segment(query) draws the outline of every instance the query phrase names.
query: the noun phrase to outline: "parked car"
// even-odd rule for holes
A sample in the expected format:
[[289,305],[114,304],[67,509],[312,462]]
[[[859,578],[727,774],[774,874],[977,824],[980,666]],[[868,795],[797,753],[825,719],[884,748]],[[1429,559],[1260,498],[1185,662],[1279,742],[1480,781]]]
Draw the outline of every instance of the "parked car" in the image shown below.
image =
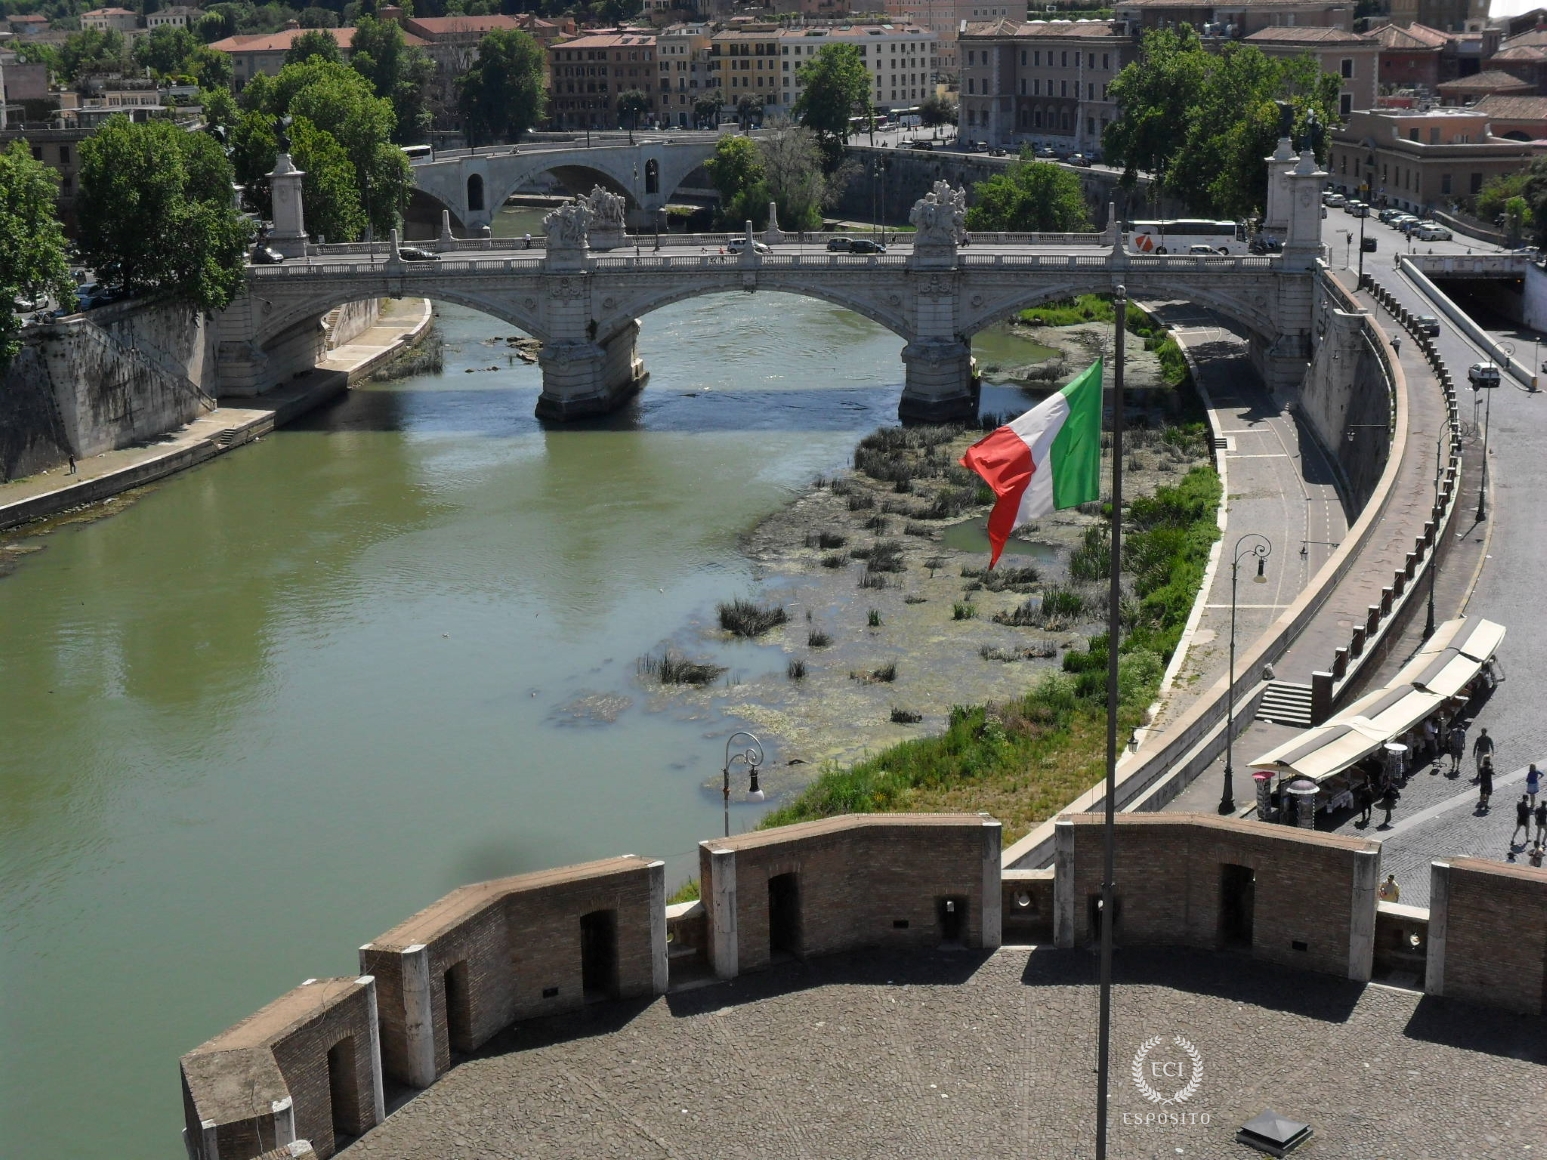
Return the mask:
[[1416,235],[1420,241],[1452,241],[1453,235],[1449,229],[1434,223],[1424,223],[1417,228]]
[[1045,146],[1035,151],[1035,157],[1040,160],[1057,160],[1059,155],[1057,150],[1049,146]]
[[850,242],[849,252],[864,254],[886,254],[886,246],[867,238],[855,238]]
[[1420,315],[1415,317],[1414,324],[1419,333],[1432,337],[1437,337],[1440,333],[1440,324],[1438,318],[1432,315]]
[[1402,215],[1403,211],[1399,210],[1394,207],[1388,207],[1381,210],[1377,216],[1379,221],[1384,224],[1389,224],[1396,218]]
[[1008,155],[1007,150],[1001,147],[997,147],[990,149],[990,156],[999,157],[1004,157]]
[[1496,388],[1500,385],[1501,379],[1499,367],[1491,363],[1477,363],[1470,366],[1468,372],[1468,380],[1474,390]]
[[1089,168],[1092,163],[1089,157],[1081,153],[1074,153],[1065,158],[1065,163],[1072,166]]
[[1361,248],[1363,252],[1377,252],[1377,238],[1371,234],[1361,239]]
[[[727,244],[726,248],[729,253],[736,254],[742,253],[746,248],[748,240],[744,237],[737,237],[731,239]],[[753,240],[752,245],[754,253],[761,254],[771,253],[770,247],[764,243]]]
[[398,250],[399,257],[405,262],[440,261],[440,255],[418,247],[406,246],[400,246]]
[[971,148],[973,152],[980,153],[988,153],[990,148],[989,144],[985,141],[979,141],[972,143]]
[[851,250],[853,244],[853,240],[846,236],[836,236],[829,239],[826,245],[826,249],[831,252],[846,252]]
[[923,151],[933,151],[934,147],[932,143],[928,141],[917,140],[909,143],[908,148]]
[[1345,196],[1337,193],[1331,193],[1324,196],[1324,202],[1328,207],[1337,208],[1344,206],[1346,202]]
[[254,248],[251,258],[253,264],[277,264],[285,261],[285,255],[270,247],[259,245]]

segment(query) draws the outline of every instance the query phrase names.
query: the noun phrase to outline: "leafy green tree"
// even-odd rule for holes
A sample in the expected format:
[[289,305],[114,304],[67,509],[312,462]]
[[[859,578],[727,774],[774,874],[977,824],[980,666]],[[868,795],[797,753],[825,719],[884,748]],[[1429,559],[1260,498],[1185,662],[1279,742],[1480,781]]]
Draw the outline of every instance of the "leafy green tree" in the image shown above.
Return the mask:
[[738,123],[744,131],[761,125],[764,113],[764,105],[761,97],[755,98],[750,94],[745,94],[738,99],[736,106],[736,115]]
[[116,115],[81,145],[79,217],[82,223],[81,240],[86,256],[105,280],[131,291],[158,290],[207,310],[224,309],[240,288],[245,247],[251,230],[231,204],[232,169],[219,142],[206,133],[189,133],[164,119],[137,123]]
[[284,63],[288,65],[304,63],[314,58],[342,64],[342,55],[336,39],[330,32],[320,29],[310,29],[294,39],[286,53]]
[[47,65],[51,73],[59,76],[59,54],[54,45],[22,37],[7,47],[16,52],[19,62],[26,64],[35,64],[39,63]]
[[723,95],[717,90],[697,99],[694,104],[694,111],[695,121],[702,127],[717,127],[720,112],[724,104]]
[[201,89],[210,91],[221,90],[229,91],[233,87],[234,73],[231,59],[227,54],[199,44],[185,59],[182,66],[184,74],[192,77]]
[[405,43],[402,28],[394,21],[360,17],[351,45],[350,67],[370,82],[377,96],[390,100],[395,116],[395,141],[406,144],[422,140],[430,125],[431,115],[428,105],[428,90],[434,74],[434,64],[423,51]]
[[59,181],[54,171],[34,158],[26,142],[17,140],[0,153],[0,371],[13,359],[18,346],[17,323],[10,306],[13,300],[23,295],[33,299],[46,293],[61,301],[71,301],[74,292],[64,254],[64,236],[55,212]]
[[1511,246],[1517,246],[1525,230],[1531,227],[1534,217],[1532,210],[1526,200],[1519,195],[1505,201],[1503,212],[1501,216],[1505,231]]
[[919,106],[919,114],[922,125],[926,127],[937,127],[956,124],[958,113],[957,105],[943,96],[933,95],[923,100]]
[[721,138],[705,167],[721,199],[721,222],[732,229],[748,219],[762,225],[766,218],[766,206],[769,200],[763,160],[757,145],[751,138],[740,136],[727,136]]
[[517,141],[544,117],[546,98],[543,49],[529,34],[518,29],[492,31],[479,40],[477,59],[458,81],[458,103],[464,122],[464,130],[470,143],[497,138],[510,142]]
[[776,203],[780,228],[788,230],[812,230],[821,228],[823,209],[834,200],[849,175],[840,172],[831,178],[824,171],[824,158],[815,134],[811,130],[798,126],[784,126],[757,140],[757,147],[764,178],[758,193],[766,189],[765,202],[770,200]]
[[291,151],[296,164],[303,170],[302,189],[308,230],[333,241],[354,241],[363,235],[367,221],[355,183],[355,171],[348,155],[331,134],[318,128],[304,117],[295,117],[290,128]]
[[973,204],[967,213],[967,227],[973,230],[1020,232],[1072,232],[1090,229],[1091,225],[1079,177],[1072,172],[1052,163],[1032,161],[1029,157],[1013,165],[1009,169],[973,186]]
[[303,29],[326,29],[340,27],[339,14],[327,8],[314,6],[303,9],[297,20]]
[[793,108],[795,119],[818,135],[830,168],[837,164],[842,146],[849,136],[851,117],[868,111],[871,80],[856,46],[843,44],[824,46],[814,58],[799,67],[797,74],[804,87]]
[[1245,216],[1265,204],[1267,173],[1261,159],[1273,150],[1280,128],[1277,101],[1287,101],[1293,108],[1297,135],[1303,132],[1312,114],[1324,125],[1337,122],[1340,79],[1324,72],[1313,57],[1269,58],[1252,46],[1229,44],[1216,53],[1207,51],[1190,26],[1148,32],[1141,43],[1139,58],[1123,70],[1112,84],[1112,96],[1123,109],[1123,116],[1107,128],[1102,142],[1109,162],[1124,166],[1123,183],[1131,188],[1140,169],[1158,178],[1158,189],[1183,200],[1194,212],[1223,216]]
[[178,75],[182,73],[184,61],[201,45],[196,37],[184,27],[161,26],[136,39],[133,50],[133,59],[142,67],[162,76]]
[[128,60],[124,38],[119,31],[88,29],[71,35],[59,46],[57,54],[57,71],[60,79],[68,83],[73,83],[91,75],[121,71]]
[[1485,222],[1496,221],[1503,212],[1506,202],[1523,194],[1531,175],[1530,168],[1525,168],[1515,173],[1491,176],[1485,181],[1481,191],[1476,197],[1475,208],[1476,217]]
[[234,126],[238,118],[240,111],[236,101],[229,89],[224,88],[202,89],[198,98],[207,125],[223,127],[228,130]]
[[635,88],[631,88],[618,95],[616,107],[620,120],[626,121],[629,131],[631,145],[633,140],[633,132],[636,127],[640,115],[649,111],[651,107],[650,99],[645,93]]

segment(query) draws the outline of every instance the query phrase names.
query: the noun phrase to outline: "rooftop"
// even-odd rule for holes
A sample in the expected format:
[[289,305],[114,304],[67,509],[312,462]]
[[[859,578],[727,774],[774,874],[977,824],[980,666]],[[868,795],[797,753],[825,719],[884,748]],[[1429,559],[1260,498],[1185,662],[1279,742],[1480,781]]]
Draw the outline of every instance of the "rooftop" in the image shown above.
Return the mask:
[[[353,26],[320,30],[304,29],[288,29],[270,34],[252,34],[229,37],[212,43],[209,48],[229,53],[272,52],[288,51],[295,39],[309,32],[322,31],[331,35],[341,50],[350,50],[356,30]],[[407,45],[422,46],[428,43],[421,38],[405,32],[404,41]]]
[[[995,952],[867,953],[815,959],[650,1001],[601,1005],[505,1032],[350,1147],[359,1160],[421,1156],[540,1156],[552,1160],[606,1156],[859,1156],[922,1160],[950,1156],[1088,1156],[1093,1142],[1097,997],[1091,953],[1020,947]],[[1547,1130],[1541,1079],[1547,1059],[1547,1020],[1426,999],[1416,993],[1269,967],[1245,958],[1145,948],[1115,959],[1111,1104],[1115,1156],[1248,1156],[1232,1139],[1237,1128],[1267,1108],[1313,1126],[1312,1153],[1330,1156],[1528,1156]],[[1179,1036],[1202,1057],[1202,1087],[1185,1102],[1166,1110],[1184,1115],[1181,1124],[1143,1127],[1142,1115],[1157,1112],[1130,1077],[1137,1051],[1158,1036],[1151,1052],[1180,1057]]]
[[1253,44],[1274,43],[1284,44],[1333,45],[1352,47],[1380,47],[1377,38],[1354,33],[1335,27],[1288,26],[1264,28],[1244,38],[1245,43]]
[[625,34],[614,32],[584,34],[565,41],[555,43],[552,47],[567,49],[588,49],[630,46],[631,47],[654,47],[656,38],[652,34]]
[[1115,38],[1120,36],[1109,22],[1092,20],[1069,21],[1065,20],[1020,22],[1007,19],[968,24],[963,36],[988,37],[1046,37]]
[[1444,32],[1415,23],[1405,28],[1392,24],[1386,24],[1369,30],[1367,35],[1379,40],[1384,49],[1395,51],[1421,51],[1442,49],[1451,38]]
[[1503,92],[1516,92],[1527,93],[1533,90],[1535,86],[1501,70],[1488,70],[1471,76],[1438,84],[1438,91],[1447,95],[1470,94],[1489,94]]
[[1498,94],[1491,94],[1484,97],[1471,106],[1472,110],[1502,120],[1547,121],[1547,97],[1528,95],[1521,96]]

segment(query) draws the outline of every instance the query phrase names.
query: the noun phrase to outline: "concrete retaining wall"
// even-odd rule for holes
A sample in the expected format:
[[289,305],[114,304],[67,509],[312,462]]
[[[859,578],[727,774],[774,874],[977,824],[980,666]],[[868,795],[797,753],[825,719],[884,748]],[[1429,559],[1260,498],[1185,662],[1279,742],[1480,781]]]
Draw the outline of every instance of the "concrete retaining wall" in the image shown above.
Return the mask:
[[1547,1014],[1547,871],[1462,856],[1432,863],[1426,989],[1429,993],[1530,1014]]

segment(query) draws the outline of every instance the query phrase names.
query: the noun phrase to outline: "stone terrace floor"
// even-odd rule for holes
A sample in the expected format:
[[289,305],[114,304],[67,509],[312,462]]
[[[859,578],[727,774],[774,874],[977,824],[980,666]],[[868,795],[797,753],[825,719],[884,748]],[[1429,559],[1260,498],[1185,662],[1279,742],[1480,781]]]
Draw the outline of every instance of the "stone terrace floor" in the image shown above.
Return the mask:
[[[348,1157],[542,1158],[781,1157],[862,1158],[1020,1157],[1035,1160],[1092,1156],[1097,993],[1092,954],[1022,947],[992,953],[851,954],[796,965],[643,1003],[605,1005],[574,1016],[524,1024],[458,1067],[347,1150]],[[1422,1159],[1527,1158],[1547,1152],[1547,1022],[1313,974],[1276,970],[1242,958],[1181,951],[1118,952],[1112,1057],[1112,1158],[1257,1157],[1232,1139],[1237,1127],[1266,1107],[1310,1123],[1317,1135],[1294,1156]],[[1132,1060],[1146,1038],[1166,1037],[1147,1059],[1180,1058],[1183,1080],[1153,1079],[1175,1091],[1192,1071],[1170,1042],[1179,1035],[1195,1046],[1205,1068],[1201,1088],[1176,1110],[1208,1115],[1210,1123],[1148,1128],[1121,1123],[1123,1115],[1153,1111],[1130,1078]]]

